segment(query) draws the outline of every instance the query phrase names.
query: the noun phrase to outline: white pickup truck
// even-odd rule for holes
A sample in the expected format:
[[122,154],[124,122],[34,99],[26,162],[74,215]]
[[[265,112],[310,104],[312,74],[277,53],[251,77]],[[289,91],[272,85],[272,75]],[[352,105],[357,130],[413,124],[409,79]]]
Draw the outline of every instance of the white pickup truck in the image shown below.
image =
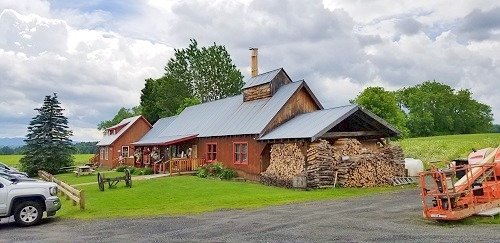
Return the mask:
[[0,175],[0,218],[9,217],[14,216],[15,222],[20,226],[29,226],[39,224],[43,216],[43,212],[46,212],[47,217],[54,216],[57,210],[61,209],[61,204],[59,199],[57,196],[57,184],[50,182],[46,182],[34,180],[25,180],[17,178],[1,177]]

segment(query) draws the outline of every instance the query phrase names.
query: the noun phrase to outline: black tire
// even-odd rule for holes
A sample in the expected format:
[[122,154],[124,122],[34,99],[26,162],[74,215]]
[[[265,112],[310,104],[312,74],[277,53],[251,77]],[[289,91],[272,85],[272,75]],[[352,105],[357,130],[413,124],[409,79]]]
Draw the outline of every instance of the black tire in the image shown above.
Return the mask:
[[43,215],[43,210],[42,206],[39,202],[33,201],[24,201],[15,207],[14,212],[14,218],[17,225],[20,226],[24,227],[36,225],[40,223],[42,219]]
[[99,173],[97,174],[98,180],[98,184],[100,191],[104,191],[104,183],[102,175]]

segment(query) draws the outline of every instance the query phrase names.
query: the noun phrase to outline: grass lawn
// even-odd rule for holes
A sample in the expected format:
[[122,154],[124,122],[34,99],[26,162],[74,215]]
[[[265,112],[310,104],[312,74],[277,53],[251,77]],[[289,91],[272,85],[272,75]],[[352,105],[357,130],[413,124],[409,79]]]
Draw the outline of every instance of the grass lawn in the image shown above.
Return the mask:
[[255,183],[228,181],[223,181],[212,179],[203,179],[192,176],[178,176],[150,180],[134,181],[132,188],[126,188],[124,182],[120,182],[115,189],[107,189],[103,192],[99,191],[97,185],[80,186],[85,190],[86,198],[86,210],[82,211],[68,201],[63,200],[63,207],[58,213],[59,217],[83,219],[133,217],[193,214],[218,210],[235,209],[247,209],[298,202],[326,199],[335,199],[387,192],[398,190],[394,187],[335,189],[315,190],[309,191],[293,190],[266,186]]
[[[411,157],[423,160],[426,163],[438,161],[450,161],[457,158],[466,158],[469,153],[472,152],[472,148],[476,149],[480,149],[488,147],[495,147],[500,146],[500,133],[491,133],[487,134],[479,134],[457,135],[413,138],[406,139],[396,142],[396,143],[400,144],[404,151],[406,157]],[[437,163],[441,166],[446,163]]]
[[[3,162],[7,164],[15,167],[18,168],[20,167],[19,162],[19,160],[24,156],[22,155],[0,155],[0,162]],[[88,160],[95,154],[75,154],[73,155],[74,157],[75,165],[80,165],[88,163]]]
[[[73,173],[67,173],[55,175],[56,178],[70,185],[80,184],[85,183],[93,182],[97,182],[97,171],[92,175],[88,175],[78,176],[78,177]],[[109,178],[113,177],[124,176],[124,172],[108,171],[100,171],[104,176]],[[134,175],[131,176],[134,177]]]

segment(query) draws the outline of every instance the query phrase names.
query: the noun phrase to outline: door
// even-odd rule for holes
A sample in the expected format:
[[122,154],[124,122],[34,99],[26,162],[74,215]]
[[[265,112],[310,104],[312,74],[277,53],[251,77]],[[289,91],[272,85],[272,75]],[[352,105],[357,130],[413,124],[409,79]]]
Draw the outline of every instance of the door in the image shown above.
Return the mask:
[[7,214],[7,184],[3,181],[5,180],[0,180],[0,215],[3,215]]

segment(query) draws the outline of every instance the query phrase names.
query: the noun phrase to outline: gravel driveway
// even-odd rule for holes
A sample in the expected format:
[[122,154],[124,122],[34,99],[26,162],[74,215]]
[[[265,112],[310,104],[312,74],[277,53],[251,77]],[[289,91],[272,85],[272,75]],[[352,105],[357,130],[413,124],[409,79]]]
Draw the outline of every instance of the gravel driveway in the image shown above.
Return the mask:
[[379,241],[447,242],[500,242],[500,225],[459,226],[443,225],[421,219],[420,199],[416,189],[402,191],[360,198],[294,204],[251,210],[230,210],[183,217],[165,217],[138,219],[103,220],[87,221],[54,219],[45,221],[42,225],[29,228],[18,228],[11,224],[0,225],[0,241],[89,242],[111,242],[192,241],[215,242],[227,241],[236,242],[312,242],[339,241],[343,242]]

